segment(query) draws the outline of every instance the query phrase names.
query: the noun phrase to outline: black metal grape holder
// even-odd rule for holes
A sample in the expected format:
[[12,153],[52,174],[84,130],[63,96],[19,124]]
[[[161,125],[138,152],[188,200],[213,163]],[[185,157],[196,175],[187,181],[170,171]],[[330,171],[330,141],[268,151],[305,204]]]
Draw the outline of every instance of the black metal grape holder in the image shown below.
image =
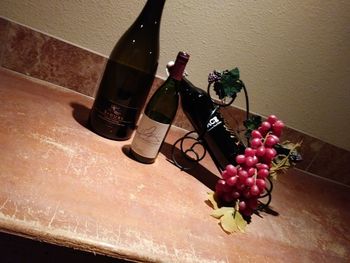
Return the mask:
[[[184,171],[190,170],[202,160],[203,160],[206,155],[207,151],[203,137],[207,130],[200,134],[198,134],[196,130],[193,130],[188,132],[183,136],[177,140],[175,142],[172,146],[171,151],[171,160],[168,160],[180,169]],[[230,106],[234,101],[236,97],[236,93],[234,96],[228,98],[226,97],[221,100],[215,100],[211,95],[213,91],[212,83],[210,83],[207,88],[207,92],[215,106],[215,107],[208,119],[207,123],[215,113],[224,107]],[[270,178],[267,178],[268,182],[265,191],[259,198],[259,205],[257,209],[261,211],[267,209],[271,201],[272,197],[273,184]],[[249,111],[249,100],[247,90],[244,84],[240,79],[240,83],[243,89],[245,97],[246,111],[246,119],[248,120],[250,114]],[[221,175],[222,171],[215,160],[213,160],[215,165]],[[181,152],[177,158],[176,156],[176,152]],[[187,165],[180,164],[185,162]]]

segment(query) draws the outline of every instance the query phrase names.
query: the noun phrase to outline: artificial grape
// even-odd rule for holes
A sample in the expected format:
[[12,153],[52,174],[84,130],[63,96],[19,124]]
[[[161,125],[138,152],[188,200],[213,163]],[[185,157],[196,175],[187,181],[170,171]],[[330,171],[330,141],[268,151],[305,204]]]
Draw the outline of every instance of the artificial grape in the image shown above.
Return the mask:
[[257,185],[253,185],[250,189],[250,191],[251,195],[256,196],[260,194],[260,190],[258,186]]
[[253,165],[256,165],[258,162],[258,158],[255,156],[251,157],[253,158]]
[[238,180],[238,177],[237,176],[233,176],[229,178],[226,180],[226,183],[231,186],[235,185]]
[[237,169],[234,165],[230,164],[226,166],[226,170],[227,172],[230,176],[234,176],[237,175]]
[[274,158],[269,158],[265,156],[263,158],[264,163],[268,165],[269,165],[269,168],[271,166],[273,159]]
[[226,180],[231,177],[228,171],[226,170],[225,170],[221,173],[221,177],[225,180]]
[[256,169],[252,167],[248,169],[248,174],[249,176],[253,176],[256,172]]
[[261,126],[261,130],[263,130],[265,132],[269,131],[271,128],[271,124],[269,122],[265,121],[263,123],[262,121],[260,128]]
[[245,182],[246,186],[249,186],[250,187],[254,185],[255,181],[253,177],[248,177]]
[[264,190],[266,187],[266,183],[264,179],[256,179],[256,184],[259,188],[260,190]]
[[244,189],[243,194],[244,197],[248,199],[252,197],[250,196],[252,196],[249,188],[245,188],[247,189]]
[[262,163],[258,163],[257,165],[256,163],[256,168],[259,169],[267,169],[268,171],[269,167],[267,164]]
[[223,196],[224,201],[228,202],[232,202],[234,199],[231,193],[225,193]]
[[240,183],[236,185],[236,189],[239,191],[244,191],[245,187],[246,188],[245,184],[240,182]]
[[284,124],[282,121],[279,120],[275,122],[272,127],[273,132],[278,136],[281,136],[277,134],[281,134],[282,131],[285,125]]
[[248,207],[254,210],[258,207],[258,200],[256,198],[252,198],[248,200],[247,203]]
[[245,181],[248,177],[249,176],[246,170],[240,170],[238,173],[239,179],[241,183],[245,183]]
[[273,134],[268,135],[271,136],[275,139],[278,144],[280,140],[279,141],[279,137]]
[[242,214],[246,216],[251,216],[253,214],[253,210],[251,208],[247,207],[246,209],[241,211]]
[[249,147],[248,146],[245,150],[245,157],[251,157],[255,155],[255,150]]
[[257,148],[256,151],[256,156],[257,156],[261,157],[265,155],[266,148],[263,146],[261,146]]
[[257,130],[253,130],[251,133],[251,137],[254,138],[262,139],[260,138],[262,138],[262,134]]
[[236,162],[239,164],[241,164],[245,162],[245,156],[243,155],[237,155],[236,158]]
[[258,130],[263,137],[267,134],[268,131],[265,130],[261,127],[259,127]]
[[251,167],[254,165],[255,165],[255,163],[254,158],[249,156],[250,157],[246,157],[245,164],[246,166]]
[[224,192],[228,192],[229,190],[229,189],[228,185],[227,185],[225,180],[221,179],[219,179],[216,184],[216,192],[220,194]]
[[259,178],[266,179],[264,178],[268,177],[269,173],[269,171],[270,170],[266,169],[262,168],[264,169],[259,169],[257,173],[257,175]]
[[279,119],[274,115],[270,115],[269,117],[268,115],[267,121],[272,125]]
[[240,201],[239,204],[239,211],[244,211],[247,207],[246,202],[244,201]]
[[260,138],[253,138],[250,143],[251,147],[254,149],[255,149],[261,146],[262,144],[262,142]]
[[208,82],[211,83],[218,81],[221,79],[221,75],[222,75],[221,73],[215,70],[211,73],[209,73],[208,78]]
[[234,199],[238,199],[240,197],[240,193],[238,191],[234,191],[232,192],[232,196]]
[[265,140],[264,144],[266,145],[264,146],[270,147],[274,146],[277,142],[277,141],[274,137],[269,135]]
[[271,160],[275,157],[277,153],[275,149],[271,148],[266,148],[265,154],[264,157],[268,158],[266,159],[271,159]]

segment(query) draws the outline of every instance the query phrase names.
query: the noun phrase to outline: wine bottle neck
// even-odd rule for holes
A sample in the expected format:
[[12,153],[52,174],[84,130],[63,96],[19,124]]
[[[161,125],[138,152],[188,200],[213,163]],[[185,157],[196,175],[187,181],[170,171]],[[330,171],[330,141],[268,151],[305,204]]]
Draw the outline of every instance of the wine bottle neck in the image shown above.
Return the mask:
[[136,21],[136,23],[145,24],[160,24],[160,22],[164,5],[165,4],[165,0],[148,0]]
[[179,63],[175,69],[171,72],[170,76],[173,80],[174,79],[178,81],[181,81],[186,64],[181,64]]
[[189,54],[188,54],[184,52],[179,52],[174,65],[169,72],[170,73],[170,77],[178,81],[180,81],[182,80],[184,71],[187,63],[189,59]]

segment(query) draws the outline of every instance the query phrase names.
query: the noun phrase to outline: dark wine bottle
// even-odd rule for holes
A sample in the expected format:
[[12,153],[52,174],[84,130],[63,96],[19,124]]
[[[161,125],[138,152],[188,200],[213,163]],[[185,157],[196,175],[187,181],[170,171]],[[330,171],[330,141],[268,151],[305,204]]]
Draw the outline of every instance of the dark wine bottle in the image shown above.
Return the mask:
[[219,111],[206,91],[196,87],[187,79],[183,78],[179,89],[180,93],[182,107],[185,114],[198,134],[201,138],[205,147],[216,165],[221,170],[225,170],[225,167],[229,164],[235,164],[235,159],[236,155],[242,153],[244,149],[237,138],[229,129]]
[[102,136],[116,140],[125,140],[130,138],[145,102],[154,79],[158,64],[159,52],[159,39],[160,21],[165,0],[148,0],[142,11],[136,20],[120,39],[114,48],[107,62],[105,70],[92,108],[90,114],[90,124],[93,131]]
[[157,90],[151,98],[146,106],[144,114],[140,121],[131,145],[131,153],[134,157],[137,160],[144,163],[153,163],[158,155],[159,151],[177,111],[179,98],[178,89],[186,65],[189,59],[189,55],[184,52],[179,52],[169,77],[167,79]]

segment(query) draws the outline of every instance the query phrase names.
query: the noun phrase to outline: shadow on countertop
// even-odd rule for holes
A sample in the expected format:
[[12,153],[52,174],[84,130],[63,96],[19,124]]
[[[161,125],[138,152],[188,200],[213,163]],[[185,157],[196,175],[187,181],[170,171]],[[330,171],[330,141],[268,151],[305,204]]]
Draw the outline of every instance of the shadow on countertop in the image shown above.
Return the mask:
[[[218,175],[215,174],[209,170],[200,162],[199,162],[192,166],[192,168],[184,171],[195,178],[200,182],[206,186],[213,191],[215,191],[215,187],[216,183],[219,178]],[[172,158],[172,153],[173,145],[166,142],[164,142],[160,150],[161,153],[166,157],[169,162],[173,163]],[[176,147],[174,150],[174,155],[176,156],[180,156],[181,154],[180,150]]]
[[[203,166],[201,162],[197,163],[199,164],[194,165],[192,169],[184,171],[189,174],[205,185],[210,189],[214,191],[216,183],[219,177],[213,173]],[[76,102],[71,102],[70,105],[72,108],[72,115],[75,120],[82,126],[87,129],[91,131],[91,128],[89,124],[89,119],[90,109],[84,105]],[[161,148],[161,153],[165,155],[167,159],[171,162],[172,156],[172,145],[164,142]],[[132,158],[129,153],[129,144],[123,148],[123,152],[127,157]],[[175,155],[179,155],[179,149],[175,148]]]
[[71,102],[70,105],[72,108],[72,115],[75,120],[81,125],[85,128],[91,130],[91,128],[89,124],[89,120],[90,108],[89,108],[82,104],[74,102]]

